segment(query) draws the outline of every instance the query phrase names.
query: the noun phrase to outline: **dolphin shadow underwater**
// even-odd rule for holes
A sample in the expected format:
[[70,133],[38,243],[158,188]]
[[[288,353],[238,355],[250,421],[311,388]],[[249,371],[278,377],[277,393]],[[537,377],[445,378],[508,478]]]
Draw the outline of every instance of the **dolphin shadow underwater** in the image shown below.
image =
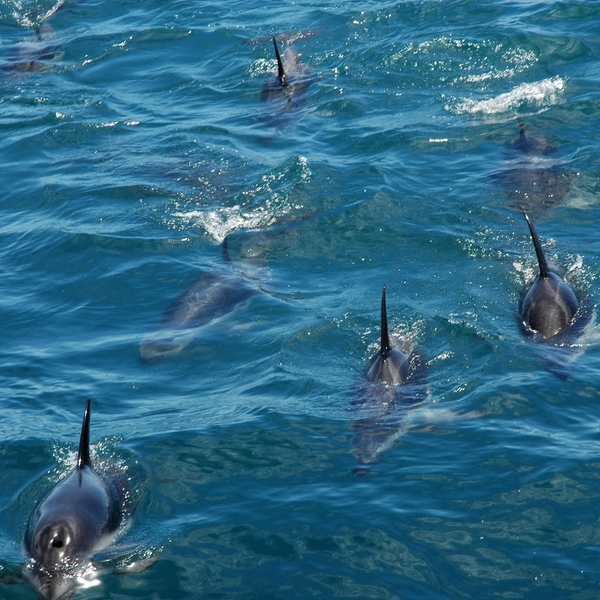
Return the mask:
[[500,172],[493,174],[492,178],[500,184],[511,201],[512,209],[525,210],[532,214],[541,214],[549,208],[563,202],[570,192],[575,173],[569,170],[557,149],[550,141],[543,137],[529,135],[526,131],[523,121],[519,119],[519,135],[506,145],[504,167]]
[[355,419],[351,426],[354,433],[352,440],[353,453],[359,464],[352,471],[361,477],[369,473],[372,466],[380,461],[381,455],[392,446],[407,430],[411,411],[425,402],[428,396],[425,364],[418,350],[413,349],[413,344],[406,341],[407,352],[392,345],[388,328],[386,298],[386,285],[382,290],[381,311],[381,335],[380,348],[372,360],[356,390],[350,407]]
[[[139,497],[131,487],[130,477],[122,473],[110,473],[94,465],[90,457],[90,442],[89,431],[91,402],[88,398],[84,414],[76,466],[72,472],[57,483],[39,502],[30,517],[24,539],[25,549],[31,560],[23,567],[21,577],[27,581],[41,600],[69,600],[86,580],[95,580],[97,565],[91,561],[96,554],[110,546],[127,526],[128,517],[133,514]],[[140,572],[157,560],[156,556],[121,568],[122,572]]]
[[4,72],[22,72],[41,71],[50,68],[48,62],[55,58],[61,52],[61,48],[59,44],[49,44],[44,42],[39,25],[35,28],[35,35],[33,39],[21,43],[14,47],[9,54],[8,62],[0,67]]
[[524,332],[550,351],[545,357],[548,363],[548,368],[559,377],[564,379],[568,377],[566,366],[572,361],[577,340],[593,318],[594,310],[586,297],[578,297],[566,281],[549,267],[536,230],[527,213],[522,211],[528,225],[538,260],[539,272],[534,281],[522,297],[519,308],[519,321]]
[[259,292],[258,286],[251,284],[248,275],[234,268],[227,247],[227,237],[222,243],[222,257],[226,268],[203,273],[178,296],[165,310],[161,321],[154,331],[140,343],[140,360],[147,364],[178,354],[190,344],[198,334],[201,327],[232,311],[238,306]]

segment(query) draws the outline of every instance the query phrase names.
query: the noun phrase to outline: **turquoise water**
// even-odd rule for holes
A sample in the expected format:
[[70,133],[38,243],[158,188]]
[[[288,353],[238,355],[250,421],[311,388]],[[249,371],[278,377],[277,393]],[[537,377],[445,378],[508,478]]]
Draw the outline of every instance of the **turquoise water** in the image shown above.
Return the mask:
[[[597,2],[463,1],[292,3],[85,2],[69,4],[4,0],[0,5],[1,93],[0,319],[2,323],[0,452],[4,485],[0,489],[0,563],[5,574],[17,573],[26,560],[22,545],[28,517],[44,492],[73,466],[85,399],[91,396],[93,454],[124,465],[140,483],[142,498],[129,528],[108,554],[159,557],[155,564],[140,574],[102,574],[95,585],[77,592],[76,598],[523,598],[597,598],[600,591],[600,394],[600,333],[595,317],[564,357],[524,337],[516,318],[519,298],[536,271],[535,253],[510,185],[530,185],[524,166],[545,157],[514,157],[506,147],[519,133],[519,117],[529,133],[556,146],[557,191],[544,207],[531,207],[545,250],[591,307],[599,299],[600,246],[598,239],[600,176],[600,6]],[[356,391],[378,342],[380,294],[386,283],[391,330],[420,349],[427,366],[427,401],[407,415],[402,432],[364,478],[352,473]],[[224,270],[220,244],[227,237],[234,272],[258,292],[191,334],[190,343],[175,355],[143,365],[139,346],[161,322],[164,309],[202,274]],[[285,33],[314,79],[288,102],[261,102],[261,92],[276,66],[270,35]],[[0,585],[1,598],[34,598],[27,584]],[[554,359],[565,366],[560,378],[548,365]]]

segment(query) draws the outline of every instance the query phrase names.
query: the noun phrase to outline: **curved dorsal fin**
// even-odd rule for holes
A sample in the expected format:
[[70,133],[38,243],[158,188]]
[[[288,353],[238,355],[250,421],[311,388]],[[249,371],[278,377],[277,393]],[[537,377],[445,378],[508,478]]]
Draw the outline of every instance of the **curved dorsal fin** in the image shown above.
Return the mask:
[[77,464],[77,468],[80,469],[86,466],[90,467],[91,465],[89,450],[90,443],[89,438],[90,411],[91,399],[88,399],[85,408],[81,432]]
[[392,348],[389,337],[388,328],[387,316],[386,299],[386,285],[384,285],[382,293],[381,314],[381,355],[383,360],[386,360],[387,354]]
[[540,271],[540,275],[544,280],[547,276],[549,271],[545,256],[542,248],[536,231],[526,212],[523,210],[523,214],[528,224],[534,245],[536,253],[538,260]]
[[228,237],[226,236],[223,241],[222,246],[222,258],[223,262],[228,264],[232,263],[232,260],[228,250]]
[[279,50],[276,40],[275,36],[272,37],[275,50],[277,60],[278,68],[278,77],[281,85],[284,87],[287,85],[286,78],[285,69],[284,71],[283,62]]
[[525,137],[525,127],[522,119],[519,119],[518,124],[519,122],[520,135],[521,139],[524,139]]

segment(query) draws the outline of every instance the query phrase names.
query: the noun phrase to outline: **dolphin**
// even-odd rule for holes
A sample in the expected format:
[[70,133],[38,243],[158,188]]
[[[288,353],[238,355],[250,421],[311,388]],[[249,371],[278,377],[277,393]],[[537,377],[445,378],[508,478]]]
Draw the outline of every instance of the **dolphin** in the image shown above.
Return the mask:
[[382,290],[381,311],[381,331],[380,348],[372,360],[352,402],[352,411],[360,417],[353,422],[352,427],[354,434],[352,441],[353,453],[359,464],[352,471],[358,475],[367,475],[372,465],[378,463],[382,454],[394,444],[406,431],[411,410],[426,399],[427,395],[424,373],[424,369],[420,355],[412,350],[408,353],[392,346],[388,328],[386,301],[386,285]]
[[[231,268],[204,273],[191,284],[165,309],[161,322],[153,332],[140,343],[140,358],[143,363],[151,363],[179,353],[193,341],[197,334],[199,328],[232,311],[236,306],[245,301],[258,292],[257,288],[250,285],[245,277]],[[232,262],[227,247],[227,237],[222,244],[223,261],[230,267]]]
[[[1,66],[2,70],[7,72],[14,71],[28,72],[29,71],[39,71],[49,68],[47,62],[55,58],[60,52],[60,44],[44,44],[42,34],[39,24],[35,30],[35,37],[31,40],[21,43],[14,47],[10,55],[9,62]],[[45,32],[52,29],[48,26],[44,26]]]
[[556,148],[550,141],[543,137],[533,136],[527,133],[523,121],[519,119],[519,135],[506,145],[504,169],[492,177],[502,185],[514,208],[527,211],[533,213],[541,213],[546,209],[564,201],[570,190],[575,173],[569,171]]
[[261,97],[262,101],[275,101],[283,99],[290,104],[296,91],[302,90],[309,86],[313,81],[312,74],[312,70],[308,67],[300,63],[298,53],[290,46],[286,47],[282,55],[280,52],[275,35],[272,40],[277,61],[277,72],[276,77],[272,76],[264,85]]
[[539,265],[539,274],[521,302],[520,312],[522,322],[526,329],[541,334],[545,340],[552,338],[557,334],[571,325],[579,307],[579,301],[570,286],[556,273],[549,269],[545,256],[536,231],[525,210],[523,213],[529,227]]
[[23,568],[23,575],[41,600],[68,600],[75,593],[79,578],[89,574],[94,569],[91,561],[94,554],[105,548],[115,540],[122,521],[122,508],[119,494],[113,480],[94,467],[90,458],[90,444],[89,431],[91,402],[88,398],[85,408],[76,467],[69,475],[57,483],[38,504],[31,515],[25,536],[25,548],[32,560]]

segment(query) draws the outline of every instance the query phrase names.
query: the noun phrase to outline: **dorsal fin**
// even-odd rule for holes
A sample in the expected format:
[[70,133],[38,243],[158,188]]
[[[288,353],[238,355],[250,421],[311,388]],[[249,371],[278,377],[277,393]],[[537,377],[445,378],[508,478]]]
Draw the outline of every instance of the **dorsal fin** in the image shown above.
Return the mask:
[[276,40],[275,36],[272,37],[275,50],[278,66],[278,76],[280,83],[283,87],[287,86],[285,70],[284,71],[283,63],[278,46]]
[[386,285],[384,285],[382,293],[381,314],[381,355],[383,360],[386,360],[388,352],[393,348],[390,342],[388,330],[387,312],[386,303]]
[[524,216],[528,224],[534,245],[538,260],[540,271],[540,275],[544,280],[547,276],[549,271],[545,256],[542,248],[536,231],[526,212],[523,211]]
[[525,138],[525,127],[522,119],[519,119],[518,124],[519,122],[520,134],[520,138],[523,139]]
[[222,246],[222,258],[223,262],[228,264],[232,263],[232,260],[228,250],[228,237],[226,236],[223,241]]
[[77,468],[80,469],[86,466],[90,467],[91,463],[89,449],[90,442],[89,437],[90,411],[91,399],[88,399],[85,408],[81,432],[77,464]]

